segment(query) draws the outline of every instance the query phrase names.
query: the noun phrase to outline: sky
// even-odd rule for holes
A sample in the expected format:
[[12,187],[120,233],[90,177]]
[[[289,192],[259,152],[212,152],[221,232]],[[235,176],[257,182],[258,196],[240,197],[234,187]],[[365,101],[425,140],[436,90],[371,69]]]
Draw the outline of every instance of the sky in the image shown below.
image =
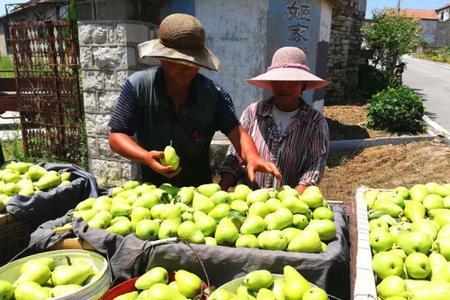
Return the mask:
[[[400,9],[436,9],[443,6],[448,3],[450,3],[450,0],[400,0]],[[367,0],[366,18],[371,18],[372,12],[375,9],[382,9],[386,7],[395,8],[397,7],[397,0]]]
[[[400,8],[425,9],[435,9],[440,7],[450,2],[450,0],[400,0]],[[371,18],[371,13],[373,9],[382,9],[386,7],[397,7],[397,0],[367,0],[366,18]],[[1,16],[5,15],[5,4],[16,3],[23,3],[29,0],[0,0],[0,14]]]

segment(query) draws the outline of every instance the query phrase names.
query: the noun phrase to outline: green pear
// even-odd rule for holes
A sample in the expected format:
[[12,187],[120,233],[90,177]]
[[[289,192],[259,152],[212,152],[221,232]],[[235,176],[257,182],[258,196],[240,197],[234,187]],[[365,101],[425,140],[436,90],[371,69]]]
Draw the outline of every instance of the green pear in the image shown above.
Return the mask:
[[213,291],[209,297],[208,296],[208,300],[231,300],[229,299],[233,298],[234,294],[224,289],[220,289]]
[[0,280],[0,299],[3,300],[12,300],[14,295],[14,286],[9,282],[4,280]]
[[218,223],[222,218],[227,217],[230,211],[230,205],[225,203],[222,203],[218,204],[207,214],[216,220]]
[[223,218],[219,223],[217,226],[214,237],[219,245],[234,245],[236,241],[239,236],[239,230],[231,220],[230,218]]
[[403,211],[403,208],[389,200],[385,199],[377,199],[374,204],[373,207],[374,210],[380,211],[391,216],[392,217],[396,218],[400,216],[400,215]]
[[306,213],[309,211],[309,207],[306,203],[295,196],[288,195],[283,199],[282,203],[283,207],[284,207],[290,210],[293,214],[298,214],[296,213],[302,214]]
[[14,171],[6,170],[5,171],[2,177],[2,181],[6,184],[7,183],[15,183],[19,181],[21,179],[20,174],[20,173]]
[[142,220],[151,218],[151,212],[148,208],[137,206],[132,209],[130,218],[132,223],[136,223]]
[[431,265],[429,259],[425,254],[416,252],[418,253],[412,253],[407,256],[404,263],[405,267],[408,277],[415,279],[424,279],[428,277],[428,276],[431,272]]
[[276,279],[273,284],[272,291],[274,295],[276,300],[285,300],[285,281],[282,279]]
[[270,209],[268,207],[266,203],[262,202],[256,202],[252,204],[251,204],[249,208],[248,213],[249,216],[256,215],[257,215],[264,218],[266,216],[270,213]]
[[426,183],[425,185],[429,194],[434,194],[438,195],[442,197],[448,196],[450,193],[450,191],[443,185],[433,182],[428,182],[430,183]]
[[36,186],[39,190],[44,191],[49,190],[57,186],[61,183],[61,178],[59,174],[55,171],[49,171],[41,178],[37,181]]
[[182,220],[185,221],[194,221],[193,214],[194,213],[188,212],[183,212],[181,216]]
[[173,281],[169,283],[168,286],[169,286],[173,288],[178,291],[178,285],[176,281]]
[[125,236],[131,233],[132,233],[133,229],[132,222],[128,220],[122,220],[115,223],[109,227],[108,226],[107,231],[118,235]]
[[92,209],[89,209],[85,210],[73,211],[73,217],[76,218],[81,218],[86,222],[88,222],[95,217],[98,212],[97,210]]
[[126,182],[122,185],[122,186],[124,190],[129,190],[133,189],[141,184],[137,181],[128,181]]
[[209,246],[217,246],[217,242],[216,242],[215,238],[211,237],[205,237],[205,244]]
[[116,196],[122,192],[124,191],[123,187],[114,187],[116,188],[112,188],[111,191],[111,197],[115,197]]
[[304,294],[311,288],[311,284],[296,270],[290,266],[285,266],[283,270],[284,275],[285,279],[285,292],[286,300],[301,300]]
[[163,152],[164,153],[164,157],[160,160],[163,165],[170,166],[175,170],[178,169],[180,162],[180,158],[177,154],[175,149],[171,146],[166,146]]
[[221,190],[220,186],[218,184],[214,183],[210,183],[208,184],[204,184],[197,187],[197,191],[201,194],[207,197],[210,197],[217,192]]
[[313,219],[327,219],[333,221],[334,219],[334,214],[331,209],[330,209],[326,207],[319,207],[315,209],[313,213]]
[[421,232],[405,232],[401,233],[397,239],[397,243],[408,255],[415,252],[419,252],[427,254],[431,248],[433,241],[428,235]]
[[450,260],[450,239],[444,238],[440,239],[437,239],[436,242],[440,254],[444,256],[449,262]]
[[247,287],[250,291],[256,292],[263,288],[269,288],[273,283],[273,277],[271,273],[269,271],[265,270],[257,270],[249,273],[244,277],[243,281],[243,285]]
[[21,268],[22,272],[23,271],[19,277],[16,282],[32,281],[40,285],[43,285],[49,279],[51,275],[51,271],[48,265],[43,262],[36,261],[33,263],[29,262],[26,267],[27,268]]
[[246,198],[246,201],[250,204],[252,204],[258,202],[264,202],[268,200],[269,198],[269,194],[267,189],[259,189],[249,193]]
[[395,254],[391,252],[381,251],[383,252],[376,253],[373,258],[372,263],[373,269],[376,275],[381,279],[383,279],[390,275],[394,275],[399,276],[402,274],[404,265],[402,258]]
[[152,219],[161,219],[161,213],[167,208],[169,204],[156,204],[156,205],[152,207],[150,211],[151,211],[151,215]]
[[267,215],[264,219],[267,225],[267,229],[270,230],[279,230],[283,229],[292,225],[293,219],[293,215],[289,209],[285,208],[281,208],[276,211]]
[[139,295],[138,291],[132,291],[134,292],[129,292],[127,293],[114,298],[114,300],[135,300],[137,299]]
[[215,205],[213,201],[211,199],[204,195],[199,193],[195,193],[194,196],[192,204],[192,207],[196,210],[202,211],[203,212],[207,214],[215,207]]
[[243,234],[257,234],[265,230],[266,226],[266,224],[263,218],[258,215],[252,215],[245,219],[245,220],[240,228],[240,232]]
[[419,219],[412,223],[411,231],[414,232],[421,232],[427,235],[433,240],[436,238],[438,233],[439,227],[434,221],[427,219]]
[[281,201],[279,199],[275,198],[270,198],[265,202],[271,213],[272,212],[273,212],[282,207],[283,207],[283,205]]
[[423,184],[417,184],[410,188],[410,196],[411,200],[420,202],[424,202],[423,201],[428,194],[428,190],[426,186]]
[[177,236],[177,233],[178,227],[181,223],[179,219],[166,219],[168,220],[164,220],[160,225],[160,228],[158,233],[158,237],[159,239],[163,239]]
[[130,204],[115,202],[114,202],[111,207],[111,209],[110,211],[113,217],[120,216],[129,216],[131,213],[132,208]]
[[51,275],[51,278],[53,285],[64,285],[73,284],[82,285],[85,280],[92,274],[92,270],[90,266],[82,265],[60,265],[56,266]]
[[156,188],[156,186],[152,184],[146,183],[144,183],[137,186],[133,189],[140,195],[142,195],[151,191]]
[[217,191],[217,192],[213,194],[210,198],[215,204],[216,205],[224,203],[229,203],[231,202],[231,198],[229,194],[227,192],[223,191]]
[[160,226],[159,223],[154,220],[145,219],[140,221],[136,224],[135,232],[137,237],[143,240],[157,240],[158,238],[158,234]]
[[378,218],[379,219],[374,219],[369,221],[369,230],[370,232],[376,229],[380,229],[386,231],[390,230],[389,229],[389,224],[385,221]]
[[313,287],[309,289],[304,293],[302,300],[328,300],[329,298],[326,292],[323,290],[317,287]]
[[195,211],[193,214],[194,221],[200,229],[204,235],[205,236],[209,236],[215,232],[217,224],[215,220],[212,217],[201,211]]
[[240,236],[239,237],[236,241],[235,246],[238,248],[242,247],[251,248],[257,248],[259,247],[259,243],[257,238],[255,235],[249,234],[245,234]]
[[399,257],[403,260],[407,257],[407,255],[405,251],[401,249],[397,248],[390,250],[387,252],[395,255]]
[[297,235],[289,244],[287,250],[291,252],[297,252],[316,253],[320,253],[322,249],[321,241],[319,235],[314,231],[300,231]]
[[364,200],[366,204],[369,208],[372,208],[375,201],[377,197],[380,192],[380,191],[374,189],[367,191],[364,195]]
[[285,188],[287,189],[281,189],[278,193],[277,198],[282,201],[288,196],[292,196],[297,197],[299,196],[298,192],[294,189],[290,187]]
[[369,240],[371,248],[376,252],[385,251],[389,250],[393,247],[394,241],[394,240],[390,233],[382,229],[376,229],[372,231],[371,231],[369,235]]
[[286,238],[288,242],[288,245],[302,230],[293,227],[289,227],[282,230],[282,233]]
[[449,209],[450,209],[450,196],[447,196],[443,198],[444,208]]
[[160,213],[160,218],[164,220],[168,219],[172,219],[181,218],[181,207],[173,204],[167,204],[164,209]]
[[389,297],[396,296],[407,297],[407,292],[406,283],[401,277],[394,275],[390,275],[383,279],[380,284],[378,284],[376,288],[378,296],[379,296],[384,299]]
[[16,184],[11,182],[9,183],[5,183],[2,188],[2,192],[5,194],[9,196],[13,196],[18,194],[20,191],[20,187]]
[[148,291],[148,299],[157,300],[186,300],[187,298],[180,293],[180,292],[173,288],[165,284],[159,283],[155,283],[157,284],[152,285]]
[[106,196],[101,196],[96,199],[97,200],[93,203],[92,208],[93,210],[102,211],[100,210],[105,210],[110,211],[112,204],[112,199]]
[[288,242],[286,238],[282,233],[280,230],[272,230],[268,231],[265,231],[259,234],[258,237],[259,246],[261,249],[274,250],[282,250],[282,251],[286,249]]
[[442,197],[438,195],[434,194],[430,194],[426,196],[423,201],[423,204],[426,210],[428,211],[433,209],[444,208],[444,201]]
[[37,181],[47,173],[47,170],[44,168],[40,166],[36,165],[31,165],[28,170],[24,175],[33,181]]
[[433,210],[429,211],[429,213],[433,221],[437,223],[439,227],[440,228],[446,225],[446,224],[450,224],[450,210],[444,209],[440,210]]
[[233,210],[237,211],[244,214],[249,210],[249,207],[246,201],[240,200],[233,200],[230,205],[230,209]]
[[236,297],[233,297],[233,299],[251,300],[256,300],[256,298],[249,292],[247,287],[243,285],[242,285],[238,287],[236,291]]
[[239,184],[234,188],[234,193],[237,201],[238,200],[246,200],[247,197],[252,191],[247,185],[243,184]]
[[408,188],[407,188],[403,186],[399,186],[394,189],[394,191],[395,193],[400,196],[404,199],[408,199],[410,196]]
[[159,201],[157,195],[154,193],[153,193],[148,192],[143,194],[139,197],[136,200],[133,204],[133,207],[143,207],[148,209],[152,209],[155,205],[159,204]]
[[274,300],[276,299],[272,291],[266,288],[261,288],[257,293],[256,300]]
[[177,194],[177,199],[182,203],[186,204],[190,204],[192,201],[194,197],[195,188],[191,187],[181,187]]
[[299,195],[299,199],[308,205],[309,208],[313,210],[321,206],[323,206],[324,200],[323,195],[320,193],[311,193],[305,194],[305,191],[300,197]]
[[23,281],[25,282],[20,282],[15,289],[14,293],[15,299],[16,300],[46,300],[52,297],[50,289],[47,289],[42,287],[38,284],[34,282],[28,281]]
[[188,298],[193,298],[197,295],[199,295],[201,290],[202,284],[202,280],[196,275],[192,273],[185,270],[180,270],[175,273],[175,280],[177,284],[178,290],[181,294]]
[[326,220],[311,220],[305,230],[312,230],[316,231],[319,235],[321,240],[324,241],[329,241],[335,238],[336,236],[336,226],[333,221],[325,219]]
[[[30,260],[21,265],[20,270],[20,274],[23,274],[29,271],[34,268],[38,268],[42,265],[44,265],[51,269],[53,268],[55,263],[55,259],[54,258],[46,257],[41,257],[43,258],[38,258]],[[38,265],[35,267],[31,266],[33,265]]]
[[292,225],[297,228],[303,230],[308,225],[309,221],[308,219],[305,215],[301,214],[294,214],[293,216],[293,220]]
[[450,239],[450,224],[446,224],[440,228],[438,232],[437,239]]
[[[407,299],[416,300],[445,300],[450,299],[450,286],[448,283],[438,282],[434,282],[424,281],[424,285],[417,288],[408,288],[408,292],[411,297]],[[408,286],[408,282],[413,280],[406,280]],[[415,282],[419,280],[414,280]]]
[[161,267],[154,267],[141,276],[139,278],[135,283],[136,288],[141,290],[148,289],[153,285],[157,283],[161,283],[166,284],[168,283],[168,274],[167,270]]
[[82,288],[82,286],[75,284],[71,284],[69,285],[61,285],[53,287],[51,290],[52,297],[56,298],[59,297],[66,295],[68,295],[76,292]]
[[438,282],[438,281],[442,281],[446,282],[450,279],[450,275],[448,279],[447,277],[447,273],[446,271],[448,263],[444,256],[438,253],[434,252],[430,254],[429,259],[431,270],[431,281]]
[[204,242],[204,236],[199,226],[197,226],[194,222],[190,221],[185,221],[178,226],[177,233],[178,237],[190,243],[201,244],[205,243]]

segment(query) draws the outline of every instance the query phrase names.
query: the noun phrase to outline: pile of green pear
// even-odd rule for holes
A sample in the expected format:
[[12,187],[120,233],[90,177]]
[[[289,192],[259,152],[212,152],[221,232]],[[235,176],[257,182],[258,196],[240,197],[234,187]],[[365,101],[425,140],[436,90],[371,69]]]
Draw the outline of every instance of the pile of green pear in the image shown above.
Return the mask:
[[105,229],[113,233],[124,236],[133,233],[142,240],[155,240],[173,237],[178,237],[190,243],[267,249],[297,252],[319,253],[326,251],[327,243],[336,238],[336,228],[333,213],[318,187],[312,186],[307,188],[301,196],[294,188],[284,186],[278,190],[272,189],[251,190],[248,186],[241,184],[236,186],[233,192],[222,191],[219,185],[214,183],[206,184],[196,187],[184,187],[178,188],[165,183],[158,187],[151,184],[128,181],[123,186],[112,189],[111,195],[87,199],[79,203],[73,213],[73,217],[82,218],[90,227]]
[[314,286],[309,282],[294,268],[290,266],[284,266],[283,271],[283,276],[274,277],[268,270],[257,270],[247,274],[244,278],[241,285],[233,292],[226,289],[219,289],[211,293],[209,300],[325,300],[329,299],[327,293],[320,288]]
[[0,299],[5,300],[42,300],[55,298],[60,296],[73,294],[97,278],[98,270],[91,260],[84,258],[61,256],[54,258],[50,258],[46,257],[27,260],[20,268],[20,276],[13,282],[0,280]]
[[114,300],[186,300],[195,298],[202,294],[203,281],[198,276],[185,270],[179,270],[175,272],[174,280],[169,283],[169,273],[165,268],[159,267],[154,267],[138,278],[134,285],[137,291],[133,291],[114,298]]
[[369,210],[369,239],[371,248],[374,255],[372,262],[373,268],[378,280],[377,290],[379,299],[413,299],[417,300],[426,299],[438,300],[443,299],[450,299],[450,184],[439,184],[432,182],[425,184],[416,184],[409,189],[401,186],[389,191],[370,190],[365,193],[364,198]]
[[70,184],[70,179],[71,175],[70,172],[65,172],[59,173],[55,171],[48,171],[44,168],[38,165],[34,165],[30,163],[22,162],[12,162],[7,164],[4,169],[0,170],[0,212],[2,212],[11,198],[16,195],[31,196],[40,191],[47,191],[60,185]]

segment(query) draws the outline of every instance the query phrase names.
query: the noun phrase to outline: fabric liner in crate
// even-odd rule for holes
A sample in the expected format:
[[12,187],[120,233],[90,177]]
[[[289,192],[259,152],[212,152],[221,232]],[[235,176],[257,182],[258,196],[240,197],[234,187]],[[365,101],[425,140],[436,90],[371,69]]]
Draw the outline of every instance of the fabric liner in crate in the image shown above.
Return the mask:
[[[298,253],[282,251],[274,251],[250,248],[239,248],[220,246],[213,246],[190,244],[205,264],[212,285],[217,287],[233,279],[241,277],[250,272],[257,269],[266,269],[274,273],[283,273],[283,265],[291,265],[301,272],[312,283],[326,290],[330,294],[345,300],[350,298],[350,283],[348,229],[344,208],[339,205],[331,205],[335,215],[337,234],[336,239],[330,242],[326,252],[321,254],[309,253]],[[157,242],[142,241],[132,234],[125,237],[119,236],[100,229],[89,228],[85,222],[80,219],[72,220],[73,230],[62,234],[53,234],[52,228],[62,226],[71,221],[69,215],[57,220],[42,224],[32,235],[30,244],[35,244],[32,251],[45,251],[64,238],[78,237],[93,246],[98,252],[109,256],[113,274],[120,282],[142,274],[149,268],[155,266],[161,266],[169,269],[180,268],[199,274],[202,270],[196,258],[184,243],[178,243],[161,244]]]
[[53,170],[59,172],[71,172],[70,184],[56,187],[48,191],[39,192],[31,196],[25,196],[17,195],[12,197],[9,201],[6,207],[7,212],[14,215],[15,219],[31,223],[37,226],[47,221],[55,219],[65,215],[69,210],[74,208],[78,203],[90,197],[97,197],[99,194],[96,179],[92,174],[75,165],[71,164],[43,163],[39,165],[49,171]]

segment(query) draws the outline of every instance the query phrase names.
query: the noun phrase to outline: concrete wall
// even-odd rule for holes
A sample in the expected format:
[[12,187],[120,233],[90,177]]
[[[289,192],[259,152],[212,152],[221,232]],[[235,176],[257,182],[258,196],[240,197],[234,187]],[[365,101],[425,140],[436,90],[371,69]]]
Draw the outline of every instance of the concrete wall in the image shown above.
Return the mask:
[[436,32],[438,21],[432,20],[420,20],[420,25],[422,29],[422,37],[426,42],[429,45],[435,45],[436,39]]
[[3,23],[1,24],[0,25],[0,56],[5,56],[8,54],[7,49],[5,34],[5,24]]

